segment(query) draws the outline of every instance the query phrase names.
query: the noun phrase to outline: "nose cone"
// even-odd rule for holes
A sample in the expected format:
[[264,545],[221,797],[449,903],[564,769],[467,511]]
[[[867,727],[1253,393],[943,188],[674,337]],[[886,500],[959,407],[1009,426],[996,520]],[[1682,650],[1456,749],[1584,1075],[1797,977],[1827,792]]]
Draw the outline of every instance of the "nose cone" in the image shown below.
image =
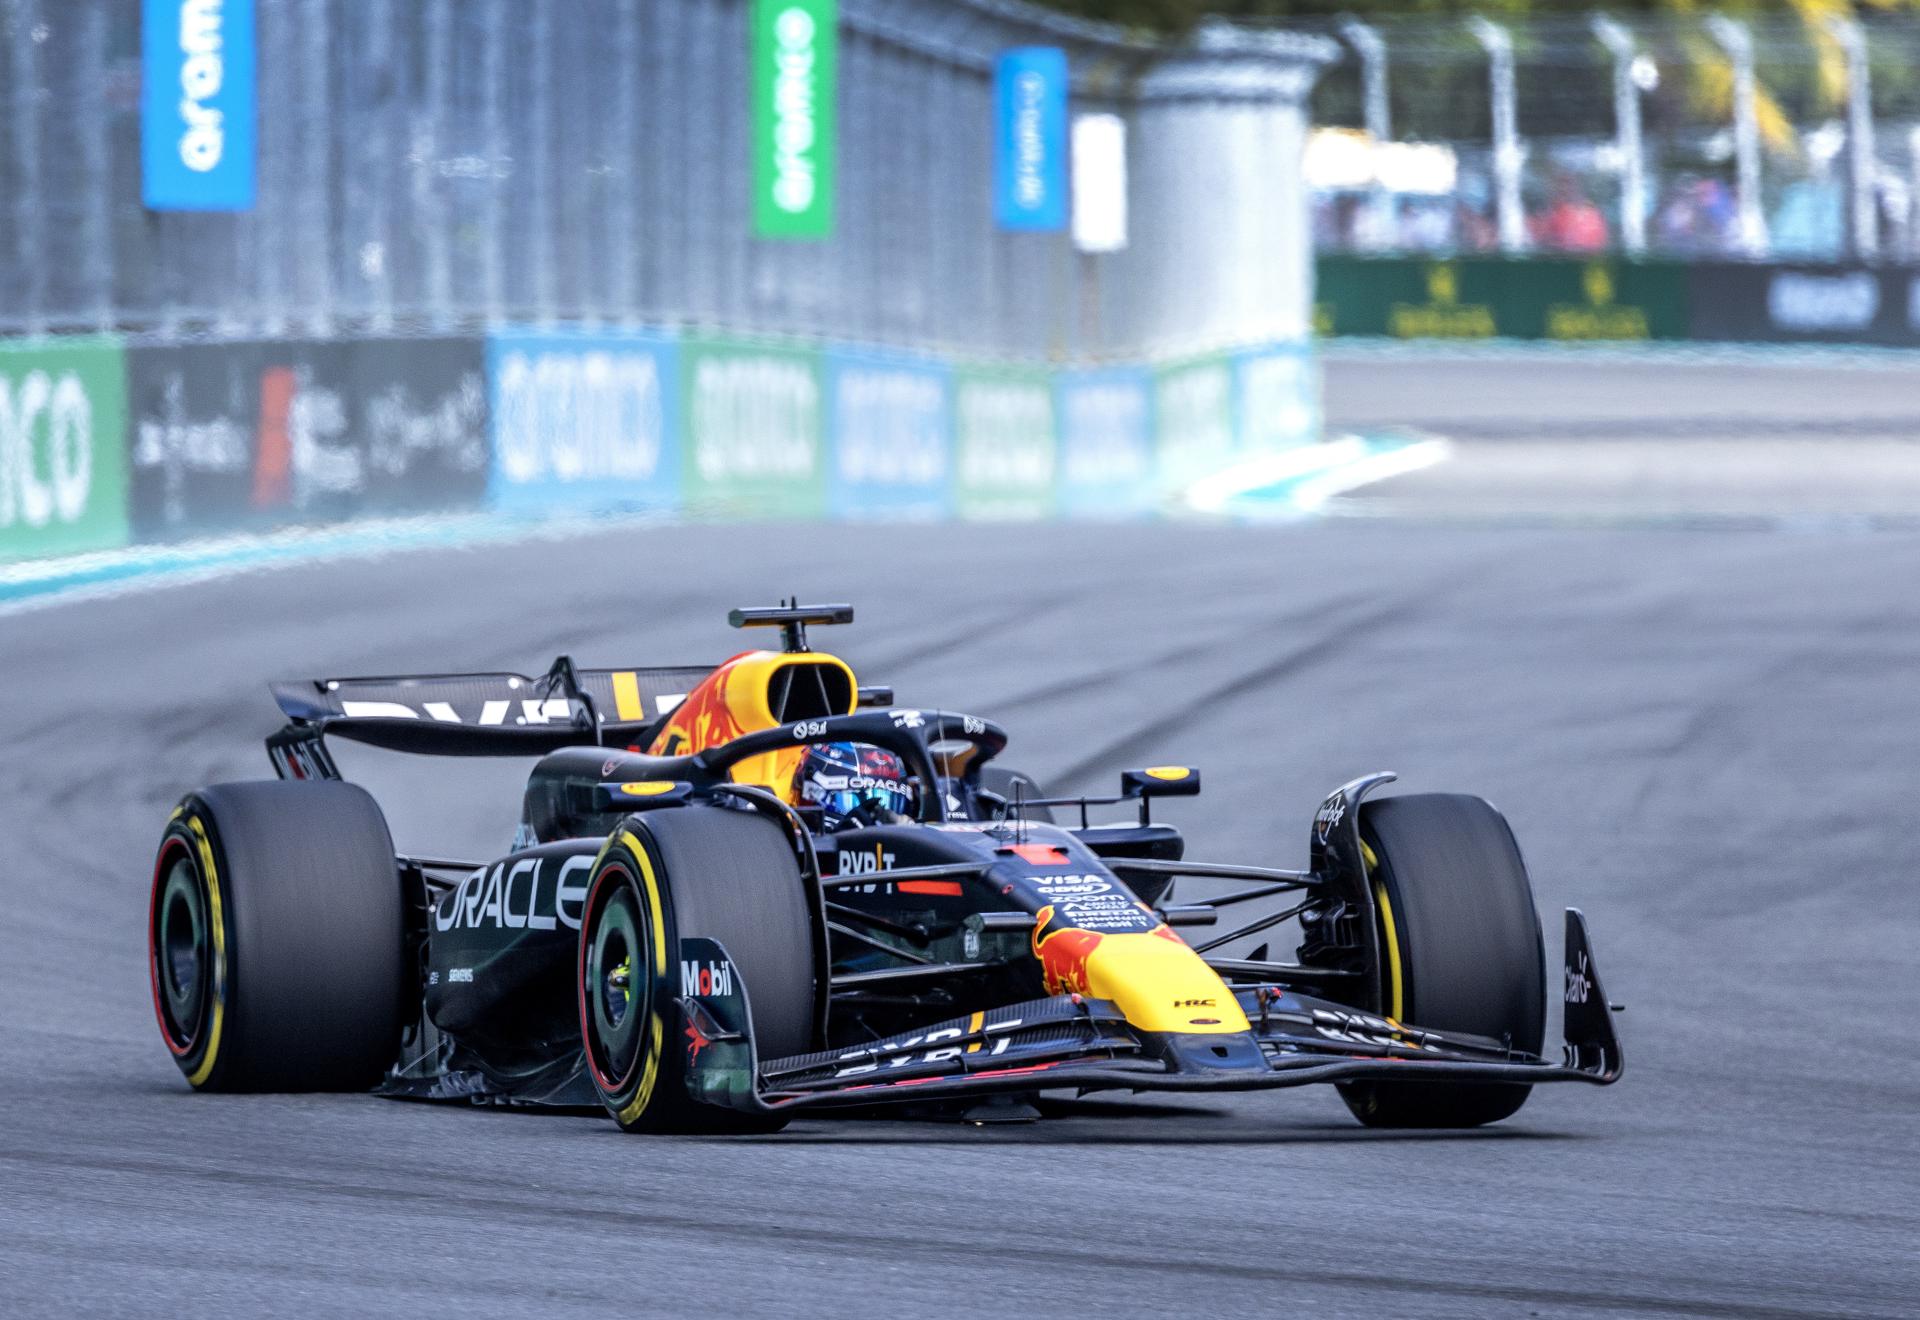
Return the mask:
[[1164,924],[1151,932],[1105,935],[1089,950],[1085,959],[1087,994],[1115,1002],[1133,1027],[1149,1032],[1218,1035],[1249,1032],[1251,1026],[1223,979]]

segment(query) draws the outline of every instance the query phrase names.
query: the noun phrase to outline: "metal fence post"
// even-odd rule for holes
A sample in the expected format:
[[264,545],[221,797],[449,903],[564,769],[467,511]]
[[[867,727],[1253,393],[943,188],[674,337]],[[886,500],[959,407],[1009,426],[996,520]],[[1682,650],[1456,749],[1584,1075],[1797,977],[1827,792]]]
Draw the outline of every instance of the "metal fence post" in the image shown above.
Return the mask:
[[635,0],[622,0],[617,11],[615,40],[616,60],[614,98],[606,140],[606,157],[602,163],[610,184],[611,202],[608,208],[608,257],[610,277],[598,300],[604,316],[630,326],[634,322],[638,200],[637,86],[641,78],[639,20]]
[[1373,145],[1374,173],[1369,192],[1369,223],[1363,236],[1363,245],[1380,251],[1392,247],[1393,199],[1379,175],[1377,161],[1379,148],[1391,140],[1387,48],[1377,29],[1352,17],[1341,20],[1339,32],[1359,58],[1362,78],[1364,127]]
[[1522,251],[1528,246],[1521,197],[1521,170],[1525,154],[1517,131],[1515,77],[1511,37],[1506,28],[1475,15],[1467,21],[1472,34],[1486,52],[1489,60],[1489,92],[1492,116],[1493,148],[1499,240],[1502,251],[1510,254]]
[[1908,159],[1908,259],[1920,257],[1920,125],[1909,130],[1907,139]]
[[1616,138],[1621,170],[1620,229],[1624,249],[1631,257],[1643,255],[1646,244],[1646,193],[1639,77],[1640,68],[1652,69],[1650,60],[1643,65],[1630,30],[1605,15],[1595,14],[1590,21],[1594,36],[1611,54]]
[[13,199],[17,269],[21,274],[23,307],[8,312],[18,317],[28,335],[43,333],[46,326],[46,272],[43,222],[48,204],[43,188],[41,150],[41,102],[48,94],[35,77],[40,40],[37,0],[13,0],[11,55],[12,72],[11,143],[16,165],[17,190]]
[[392,240],[392,211],[390,189],[394,153],[391,123],[400,101],[393,64],[393,25],[399,11],[382,6],[365,15],[365,48],[358,62],[361,66],[364,172],[372,185],[365,188],[364,236],[355,257],[361,276],[372,284],[370,322],[376,332],[390,332],[394,317],[393,265],[397,255]]
[[102,4],[90,6],[82,29],[88,85],[96,92],[85,101],[83,138],[85,154],[83,177],[89,181],[85,219],[86,283],[93,306],[83,309],[93,327],[104,332],[114,325],[114,250],[112,219],[116,191],[111,177],[110,154],[110,124],[104,96],[109,38],[107,15]]
[[480,242],[485,320],[490,325],[501,323],[505,316],[505,295],[502,245],[506,242],[504,196],[512,163],[504,137],[503,110],[505,70],[504,50],[506,13],[505,0],[490,0],[484,27],[482,63],[482,132],[487,169],[487,189],[484,210],[486,231]]
[[308,0],[305,14],[307,47],[304,60],[304,80],[307,91],[304,174],[310,184],[306,206],[310,222],[308,245],[301,264],[311,267],[316,283],[308,317],[316,333],[323,336],[331,332],[334,310],[334,279],[332,231],[332,172],[330,168],[333,122],[330,93],[331,73],[331,44],[329,38],[329,7],[324,0]]
[[1736,202],[1739,247],[1747,256],[1764,257],[1769,245],[1761,197],[1761,173],[1753,44],[1750,31],[1745,24],[1716,13],[1707,19],[1708,32],[1727,54],[1733,66],[1733,127],[1736,162]]
[[426,266],[425,297],[428,324],[443,331],[452,321],[451,235],[447,221],[445,166],[451,39],[450,0],[433,0],[427,13],[423,56],[422,105],[414,138],[415,217],[421,228],[422,257]]
[[1879,254],[1877,190],[1877,166],[1866,38],[1860,24],[1852,19],[1830,19],[1826,25],[1845,54],[1847,73],[1847,134],[1853,247],[1855,256],[1863,260],[1875,260]]
[[551,128],[551,84],[554,71],[552,58],[551,5],[531,5],[531,41],[527,59],[531,70],[528,112],[528,208],[531,232],[528,238],[535,312],[540,325],[551,325],[555,318],[554,275],[556,237],[554,219],[556,205],[552,193],[554,138]]

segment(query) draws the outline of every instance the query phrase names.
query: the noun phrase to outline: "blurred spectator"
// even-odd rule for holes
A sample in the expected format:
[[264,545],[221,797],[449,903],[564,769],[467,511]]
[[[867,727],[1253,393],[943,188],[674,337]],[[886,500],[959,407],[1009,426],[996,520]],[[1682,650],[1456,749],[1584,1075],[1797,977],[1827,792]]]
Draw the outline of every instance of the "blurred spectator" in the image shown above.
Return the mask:
[[1736,216],[1733,196],[1726,184],[1717,178],[1680,174],[1656,218],[1655,241],[1664,250],[1683,255],[1721,255],[1730,250]]
[[1454,230],[1459,249],[1468,252],[1492,251],[1498,247],[1499,239],[1497,224],[1491,212],[1491,192],[1486,177],[1477,173],[1463,173],[1459,180],[1456,200]]
[[1562,172],[1555,177],[1550,204],[1544,212],[1534,218],[1531,226],[1533,241],[1542,249],[1584,253],[1604,251],[1609,243],[1609,227],[1598,206],[1586,196],[1573,176]]
[[1448,198],[1441,196],[1413,196],[1404,198],[1400,223],[1400,245],[1403,250],[1417,252],[1453,251],[1456,247],[1453,209]]

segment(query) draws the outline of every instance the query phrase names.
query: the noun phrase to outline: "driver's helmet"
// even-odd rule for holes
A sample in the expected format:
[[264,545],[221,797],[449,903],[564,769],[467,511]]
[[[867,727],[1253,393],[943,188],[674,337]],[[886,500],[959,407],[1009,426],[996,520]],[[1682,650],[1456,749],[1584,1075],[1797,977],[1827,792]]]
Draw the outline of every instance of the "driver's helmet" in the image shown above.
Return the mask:
[[809,746],[796,771],[792,798],[800,807],[817,806],[822,810],[826,830],[836,830],[854,825],[877,824],[912,815],[914,796],[903,761],[896,754],[871,745],[850,743],[831,743]]

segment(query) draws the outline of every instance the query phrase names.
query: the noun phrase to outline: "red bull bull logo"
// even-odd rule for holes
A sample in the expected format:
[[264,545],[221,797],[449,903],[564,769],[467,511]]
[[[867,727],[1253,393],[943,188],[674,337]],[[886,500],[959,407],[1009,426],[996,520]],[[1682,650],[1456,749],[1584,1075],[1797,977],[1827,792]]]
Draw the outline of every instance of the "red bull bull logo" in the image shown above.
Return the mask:
[[736,718],[727,694],[728,682],[737,663],[755,654],[748,652],[731,658],[700,683],[682,702],[648,749],[653,755],[672,755],[698,752],[724,744],[745,732]]
[[1082,929],[1068,928],[1047,931],[1054,919],[1054,908],[1050,906],[1041,910],[1036,919],[1033,948],[1036,959],[1040,962],[1046,991],[1051,994],[1090,993],[1089,961],[1094,951],[1106,937],[1101,933]]

